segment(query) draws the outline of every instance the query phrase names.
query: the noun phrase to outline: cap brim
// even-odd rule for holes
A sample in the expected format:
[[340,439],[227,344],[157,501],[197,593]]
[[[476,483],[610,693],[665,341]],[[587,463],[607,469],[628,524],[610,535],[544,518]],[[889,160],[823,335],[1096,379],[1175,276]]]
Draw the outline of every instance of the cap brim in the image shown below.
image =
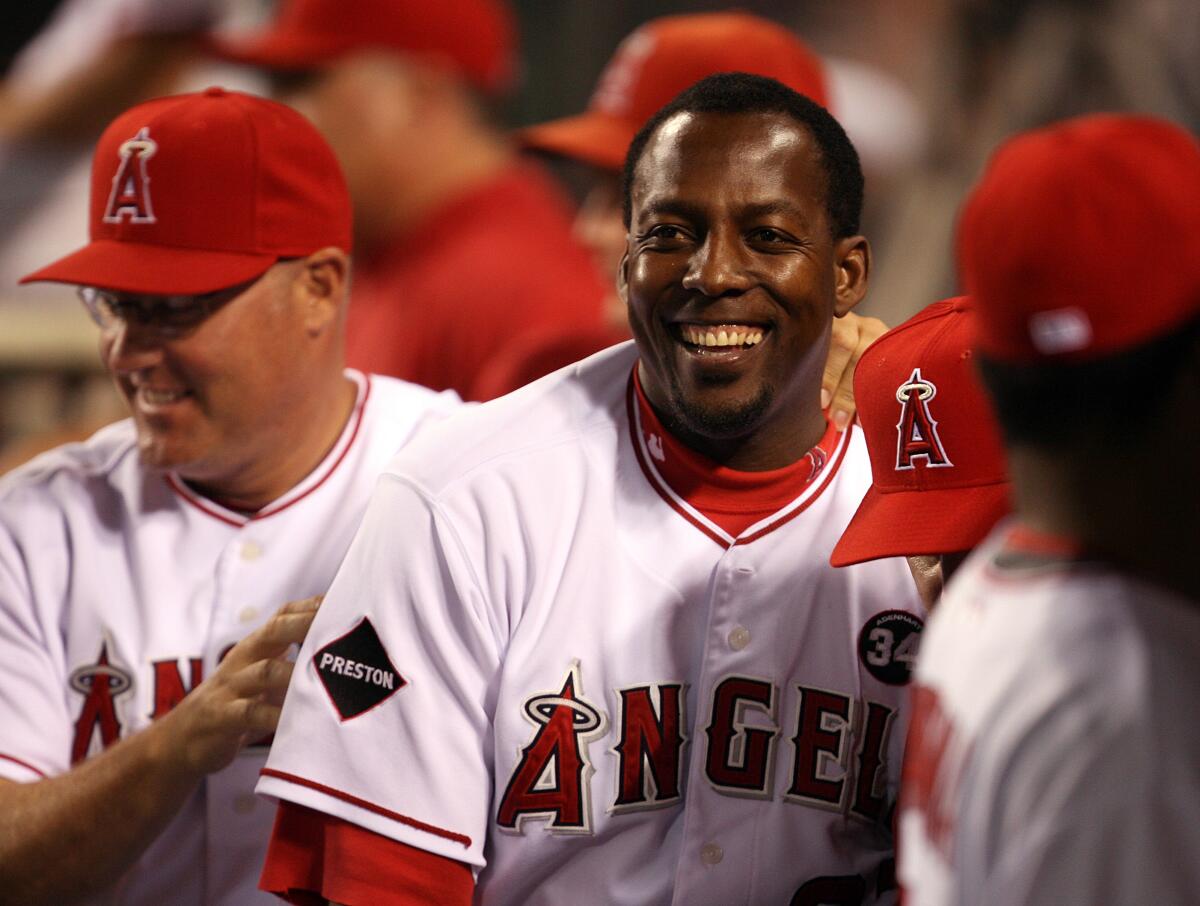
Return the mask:
[[20,283],[53,282],[93,286],[116,291],[157,295],[206,293],[243,283],[262,274],[278,260],[277,256],[260,253],[245,253],[199,250],[111,240],[95,240],[87,246],[21,278]]
[[839,567],[881,558],[916,555],[931,555],[970,550],[983,540],[998,520],[1012,511],[1009,500],[1010,484],[1004,482],[976,486],[881,493],[874,487],[869,490],[833,551],[830,560],[832,566]]
[[517,136],[523,147],[579,160],[605,170],[619,170],[623,167],[628,148],[637,130],[626,121],[589,111],[579,115],[528,127],[518,131]]
[[211,37],[204,42],[205,51],[216,57],[230,62],[270,69],[288,71],[311,69],[327,63],[344,54],[348,48],[341,42],[328,36],[281,31],[272,31],[253,38],[236,41]]

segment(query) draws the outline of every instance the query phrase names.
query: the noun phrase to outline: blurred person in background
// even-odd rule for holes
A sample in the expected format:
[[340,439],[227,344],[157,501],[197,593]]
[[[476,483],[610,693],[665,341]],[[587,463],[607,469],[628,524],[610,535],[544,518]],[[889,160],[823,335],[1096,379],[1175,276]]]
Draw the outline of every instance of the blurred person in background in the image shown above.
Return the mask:
[[539,165],[520,159],[515,144],[492,119],[487,106],[512,86],[516,48],[513,18],[505,0],[454,0],[433,4],[411,0],[286,0],[268,31],[236,43],[217,43],[218,54],[270,70],[280,98],[306,114],[326,136],[343,165],[353,198],[358,255],[347,327],[347,357],[350,365],[397,376],[437,389],[453,388],[466,398],[481,398],[478,377],[493,357],[532,331],[587,332],[602,322],[605,287],[587,253],[571,235],[569,201]]
[[925,156],[913,173],[898,183],[894,203],[881,234],[878,281],[899,311],[914,312],[929,300],[956,292],[953,250],[954,219],[962,199],[999,143],[1016,132],[1093,111],[1136,111],[1161,116],[1196,132],[1200,125],[1200,4],[1185,0],[972,0],[942,5],[939,15],[931,17],[923,105],[936,118],[937,128],[929,130]]
[[908,905],[921,906],[1032,906],[1036,904],[1194,904],[1200,884],[1200,725],[1193,719],[1200,690],[1200,491],[1192,476],[1200,454],[1200,206],[1200,148],[1194,135],[1158,117],[1106,114],[1081,117],[1019,135],[999,148],[963,208],[957,232],[959,271],[979,313],[975,346],[982,379],[1000,425],[1013,490],[1014,518],[999,525],[962,566],[939,603],[920,653],[899,813],[899,876]]
[[[653,113],[688,86],[713,73],[739,71],[771,77],[828,108],[828,87],[821,59],[794,34],[779,24],[742,11],[664,16],[645,23],[624,39],[600,76],[586,112],[524,128],[517,135],[526,148],[575,161],[586,169],[587,189],[574,222],[575,233],[608,281],[607,323],[591,336],[581,332],[545,331],[511,347],[485,374],[486,385],[497,394],[516,388],[538,374],[629,336],[624,307],[616,295],[615,275],[627,241],[620,187],[621,169],[632,138]],[[853,415],[852,366],[865,347],[886,329],[881,321],[852,314],[835,320],[830,355],[823,383],[822,405],[830,409],[836,424],[843,429]]]

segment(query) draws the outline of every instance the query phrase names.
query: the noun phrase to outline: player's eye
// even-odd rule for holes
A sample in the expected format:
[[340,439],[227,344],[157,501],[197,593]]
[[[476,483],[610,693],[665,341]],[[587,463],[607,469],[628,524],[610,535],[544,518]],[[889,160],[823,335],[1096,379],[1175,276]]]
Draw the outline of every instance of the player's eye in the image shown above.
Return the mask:
[[776,244],[789,241],[790,237],[786,234],[779,230],[771,227],[763,227],[757,229],[752,232],[751,236],[753,240],[766,244]]
[[643,241],[653,244],[663,245],[676,243],[686,238],[685,232],[678,226],[670,224],[660,224],[653,227],[639,238]]

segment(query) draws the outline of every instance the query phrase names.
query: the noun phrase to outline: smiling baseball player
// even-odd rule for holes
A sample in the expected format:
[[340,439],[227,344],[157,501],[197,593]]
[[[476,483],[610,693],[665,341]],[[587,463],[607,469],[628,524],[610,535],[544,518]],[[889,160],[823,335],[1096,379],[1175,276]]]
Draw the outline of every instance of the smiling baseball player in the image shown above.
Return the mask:
[[50,903],[91,896],[96,903],[244,904],[272,899],[255,890],[273,811],[252,794],[290,669],[283,655],[310,625],[314,604],[294,605],[272,618],[280,603],[324,592],[348,546],[380,469],[423,420],[458,401],[402,382],[342,370],[341,328],[350,244],[350,203],[333,154],[307,121],[284,105],[218,89],[140,104],[116,119],[102,136],[94,156],[89,245],[27,278],[76,284],[100,331],[103,360],[133,415],[84,442],[54,450],[0,480],[0,834],[5,900]]
[[768,78],[728,74],[703,80],[650,121],[630,152],[630,241],[620,283],[637,338],[434,428],[391,463],[301,654],[260,790],[283,800],[262,886],[305,903],[313,894],[344,903],[630,904],[893,903],[891,822],[910,664],[873,630],[888,629],[897,647],[921,628],[921,608],[902,560],[833,570],[827,557],[870,482],[867,456],[856,431],[839,432],[821,413],[819,394],[831,319],[852,309],[866,291],[870,251],[857,229],[862,183],[854,149],[825,110]]

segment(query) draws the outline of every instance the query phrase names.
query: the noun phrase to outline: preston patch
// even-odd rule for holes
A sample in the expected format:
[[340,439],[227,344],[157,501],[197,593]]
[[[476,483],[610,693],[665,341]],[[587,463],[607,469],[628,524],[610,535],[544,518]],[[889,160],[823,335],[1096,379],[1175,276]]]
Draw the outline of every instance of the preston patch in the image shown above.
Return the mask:
[[391,662],[369,618],[364,617],[350,632],[318,650],[314,656],[314,663],[319,677],[343,721],[356,717],[381,703],[407,684]]

